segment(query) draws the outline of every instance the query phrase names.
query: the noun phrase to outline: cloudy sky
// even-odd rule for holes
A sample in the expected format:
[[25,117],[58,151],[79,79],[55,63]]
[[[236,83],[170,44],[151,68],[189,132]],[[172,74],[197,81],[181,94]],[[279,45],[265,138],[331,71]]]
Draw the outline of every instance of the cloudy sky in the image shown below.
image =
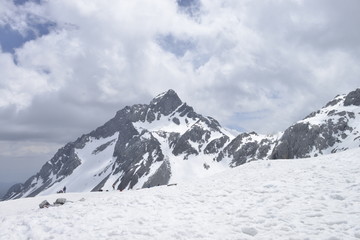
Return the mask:
[[114,116],[115,112],[127,105],[138,103],[147,103],[156,95],[168,89],[174,89],[184,101],[195,108],[196,112],[214,117],[224,126],[244,131],[253,131],[269,134],[280,131],[324,105],[336,95],[354,90],[360,85],[360,0],[188,0],[69,0],[0,0],[0,181],[23,181],[36,172],[45,161],[49,160],[58,148],[101,125]]

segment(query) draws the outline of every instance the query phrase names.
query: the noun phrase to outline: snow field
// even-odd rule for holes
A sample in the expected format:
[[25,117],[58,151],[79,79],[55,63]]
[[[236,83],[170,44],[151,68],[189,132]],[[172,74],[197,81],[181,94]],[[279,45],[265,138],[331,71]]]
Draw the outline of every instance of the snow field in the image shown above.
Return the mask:
[[[77,193],[61,194],[0,202],[0,239],[136,239],[275,239],[360,239],[360,148],[316,158],[292,160],[260,161],[248,163],[239,167],[199,180],[170,187],[163,186],[153,188],[121,192]],[[38,204],[45,199],[52,203],[57,197],[64,197],[69,201],[62,206],[39,210]],[[84,202],[79,200],[85,198]]]

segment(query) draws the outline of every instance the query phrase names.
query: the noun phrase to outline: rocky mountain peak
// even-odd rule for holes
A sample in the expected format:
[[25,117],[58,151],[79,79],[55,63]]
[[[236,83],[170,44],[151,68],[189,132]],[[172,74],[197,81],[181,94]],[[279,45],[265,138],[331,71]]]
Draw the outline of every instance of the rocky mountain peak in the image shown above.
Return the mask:
[[168,115],[177,109],[183,103],[174,90],[171,89],[167,91],[160,94],[156,97],[150,102],[150,108],[154,110],[154,112],[159,112],[164,115],[166,116]]

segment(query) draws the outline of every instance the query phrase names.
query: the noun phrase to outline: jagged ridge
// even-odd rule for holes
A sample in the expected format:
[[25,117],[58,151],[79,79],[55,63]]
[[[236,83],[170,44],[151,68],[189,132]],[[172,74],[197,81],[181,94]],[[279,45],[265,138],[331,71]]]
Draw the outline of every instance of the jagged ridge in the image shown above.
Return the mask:
[[283,132],[273,136],[259,135],[253,132],[234,136],[225,129],[214,119],[210,117],[205,117],[195,112],[193,108],[181,101],[175,91],[169,90],[157,96],[148,104],[139,104],[127,107],[117,112],[115,116],[102,126],[91,132],[82,136],[75,141],[67,144],[57,152],[51,160],[44,164],[40,171],[22,184],[17,184],[10,188],[4,199],[9,199],[54,193],[66,185],[69,191],[87,191],[108,190],[114,187],[119,190],[149,187],[188,180],[213,174],[230,167],[234,167],[253,160],[287,158],[299,158],[315,156],[344,150],[351,148],[359,147],[360,139],[359,131],[360,123],[360,88],[346,95],[339,95],[320,110],[312,113],[304,119],[294,124]]

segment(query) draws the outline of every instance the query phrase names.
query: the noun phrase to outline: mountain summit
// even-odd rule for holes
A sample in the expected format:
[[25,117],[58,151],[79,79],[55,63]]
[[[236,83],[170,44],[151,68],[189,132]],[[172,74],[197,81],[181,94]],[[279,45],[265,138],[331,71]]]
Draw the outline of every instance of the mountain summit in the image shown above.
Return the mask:
[[150,103],[150,108],[151,108],[156,112],[158,112],[166,116],[167,116],[178,108],[182,103],[182,102],[175,91],[171,89],[154,98]]
[[231,167],[235,167],[253,160],[287,158],[301,158],[336,152],[360,146],[360,88],[348,94],[337,96],[324,107],[291,126],[282,133],[272,136],[260,135],[254,132],[241,134],[234,136],[219,124],[215,119],[196,113],[193,108],[182,101],[174,90],[169,90],[157,96],[148,104],[139,104],[128,106],[117,112],[113,118],[98,128],[59,149],[52,159],[45,163],[37,174],[31,177],[24,184],[17,184],[9,189],[3,200],[40,195],[54,194],[66,185],[68,191],[73,192],[95,191],[116,189],[123,190],[143,188],[187,181],[211,175]]

